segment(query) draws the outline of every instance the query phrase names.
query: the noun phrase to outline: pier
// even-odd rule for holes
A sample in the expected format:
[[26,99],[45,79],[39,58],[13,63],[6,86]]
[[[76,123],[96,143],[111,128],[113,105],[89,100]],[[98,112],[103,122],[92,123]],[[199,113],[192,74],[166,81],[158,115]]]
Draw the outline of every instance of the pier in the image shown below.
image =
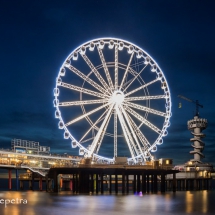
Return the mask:
[[66,168],[63,167],[51,168],[48,173],[48,178],[52,178],[54,181],[54,192],[59,192],[61,186],[61,180],[59,180],[59,176],[66,175],[70,175],[70,180],[72,184],[72,189],[74,193],[81,193],[79,194],[90,193],[102,194],[105,192],[110,193],[117,193],[127,194],[131,192],[136,193],[157,193],[158,191],[162,192],[166,192],[166,175],[171,174],[175,180],[174,181],[172,190],[175,192],[176,190],[176,176],[177,170],[155,169],[150,168],[146,166],[135,165],[131,166],[125,165],[79,165],[78,167]]

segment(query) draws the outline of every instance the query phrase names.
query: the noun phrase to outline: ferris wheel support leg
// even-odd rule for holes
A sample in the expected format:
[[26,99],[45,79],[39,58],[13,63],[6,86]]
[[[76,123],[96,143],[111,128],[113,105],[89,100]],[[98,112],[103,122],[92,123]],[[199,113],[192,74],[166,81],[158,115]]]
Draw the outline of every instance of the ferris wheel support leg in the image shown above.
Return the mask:
[[117,113],[115,109],[114,114],[114,157],[117,157]]
[[101,144],[102,141],[104,137],[105,133],[107,129],[107,127],[109,123],[111,116],[111,114],[110,114],[108,119],[103,129],[99,139],[97,145],[96,153],[98,154]]
[[[149,157],[152,158],[152,156],[149,150],[148,150],[150,146],[149,142],[148,141],[144,135],[140,130],[139,128],[134,122],[130,116],[129,115],[129,119],[131,120],[132,126],[134,127],[134,131],[135,130],[138,137],[141,141],[143,145],[144,149],[144,151],[148,153]],[[143,155],[144,159],[145,162],[146,160],[146,159],[145,155]]]
[[120,122],[121,126],[123,130],[123,133],[124,135],[128,146],[131,154],[132,156],[133,161],[136,162],[135,156],[130,143],[130,140],[131,136],[130,138],[129,133],[126,128],[125,122],[121,113],[118,107],[116,105],[116,109]]
[[100,138],[104,128],[105,128],[105,126],[111,114],[114,104],[112,104],[102,124],[92,144],[90,148],[90,150],[88,154],[89,157],[91,157],[93,153],[94,152]]
[[[132,134],[135,140],[137,145],[134,145],[135,150],[137,154],[141,154],[142,155],[141,157],[145,160],[144,156],[143,156],[143,152],[138,140],[137,136],[132,126],[132,124],[128,117],[128,116],[123,107],[121,105],[121,109],[124,116],[126,120],[127,121],[130,128]],[[137,148],[138,146],[138,150]]]

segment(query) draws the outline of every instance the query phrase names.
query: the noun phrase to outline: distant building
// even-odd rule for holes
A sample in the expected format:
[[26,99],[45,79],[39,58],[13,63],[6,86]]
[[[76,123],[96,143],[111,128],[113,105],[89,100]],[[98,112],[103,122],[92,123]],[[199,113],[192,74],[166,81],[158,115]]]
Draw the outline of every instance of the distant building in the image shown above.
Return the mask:
[[35,154],[49,154],[50,152],[50,147],[44,146],[40,146],[39,142],[30,141],[26,140],[16,139],[12,139],[11,142],[11,147],[14,152],[18,153]]

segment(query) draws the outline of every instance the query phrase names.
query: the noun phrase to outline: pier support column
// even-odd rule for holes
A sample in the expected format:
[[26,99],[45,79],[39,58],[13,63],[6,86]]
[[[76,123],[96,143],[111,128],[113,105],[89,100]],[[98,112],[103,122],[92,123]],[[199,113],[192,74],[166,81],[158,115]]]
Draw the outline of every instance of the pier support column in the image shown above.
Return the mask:
[[59,180],[58,178],[59,182],[59,189],[61,192],[63,185],[63,179],[61,173],[59,176]]
[[157,182],[158,184],[157,178],[157,174],[155,174],[154,177],[154,193],[157,193],[158,189]]
[[90,184],[90,190],[93,194],[94,192],[94,175],[92,174],[89,176],[91,177]]
[[100,179],[101,183],[101,194],[105,193],[104,192],[103,187],[103,172],[101,172],[100,176],[101,174],[101,181]]
[[154,190],[154,174],[152,174],[151,177],[151,191],[153,194]]
[[49,190],[49,186],[48,177],[46,174],[45,180],[46,188],[46,192],[50,191]]
[[176,173],[173,173],[173,192],[176,192]]
[[122,194],[126,193],[125,192],[125,173],[123,171],[122,178]]
[[20,189],[23,190],[24,190],[24,185],[23,181],[20,180]]
[[111,195],[112,191],[112,175],[109,175],[109,192]]
[[185,179],[184,182],[184,190],[187,190],[187,179]]
[[139,193],[141,191],[140,186],[140,174],[137,174],[137,192]]
[[49,180],[48,181],[48,191],[53,191],[53,180],[51,179]]
[[161,176],[161,193],[165,193],[165,175],[162,171]]
[[39,182],[39,190],[42,191],[42,177],[40,177]]
[[79,193],[79,180],[78,173],[76,173],[75,176],[75,192],[76,194]]
[[16,190],[18,190],[19,184],[18,170],[17,168],[16,170]]
[[72,190],[74,194],[75,191],[75,176],[76,175],[72,174],[72,186],[73,184]]
[[10,191],[12,187],[11,176],[11,169],[8,169],[8,187]]
[[115,193],[118,194],[118,176],[119,175],[115,174]]
[[146,179],[147,189],[147,193],[149,193],[149,174],[147,174]]
[[142,193],[146,193],[146,176],[144,172],[142,174]]
[[28,182],[29,186],[29,190],[33,189],[32,188],[32,181],[30,179]]
[[54,173],[54,192],[58,192],[58,176],[56,170]]
[[96,174],[96,194],[98,194],[99,190],[98,176],[97,172]]
[[136,193],[137,189],[136,191],[136,175],[134,173],[133,178],[133,193]]
[[32,184],[31,189],[34,190],[34,173],[32,171],[31,175],[32,173],[32,179],[31,186]]
[[126,174],[126,189],[127,195],[129,192],[129,176],[130,175]]
[[69,182],[69,188],[71,192],[73,189],[73,184],[71,178]]

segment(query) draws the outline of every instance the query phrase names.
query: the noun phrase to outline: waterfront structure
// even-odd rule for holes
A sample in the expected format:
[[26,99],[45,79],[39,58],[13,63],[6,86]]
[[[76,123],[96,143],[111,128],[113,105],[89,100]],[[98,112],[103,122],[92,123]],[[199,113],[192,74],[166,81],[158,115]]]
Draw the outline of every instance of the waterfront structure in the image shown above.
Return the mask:
[[[12,150],[6,149],[0,149],[0,169],[8,169],[8,189],[11,190],[12,188],[12,174],[15,170],[16,185],[16,189],[23,189],[23,181],[29,181],[29,187],[33,187],[34,181],[39,181],[40,186],[42,186],[42,181],[44,181],[47,173],[50,168],[55,165],[60,166],[69,166],[77,164],[82,158],[77,156],[62,155],[42,153],[44,152],[43,149],[41,154],[38,147],[40,145],[36,141],[36,146],[34,145],[35,141],[28,141],[26,146],[23,141],[18,141],[17,145],[13,140],[12,142]],[[28,172],[19,174],[19,173],[24,171]]]
[[[194,157],[184,164],[175,166],[173,169],[181,171],[176,175],[177,185],[177,189],[182,190],[194,190],[211,189],[211,183],[212,177],[211,173],[215,170],[213,170],[213,165],[208,163],[204,163],[202,160],[204,157],[203,152],[205,144],[202,140],[205,136],[206,135],[201,132],[207,127],[207,120],[199,117],[198,111],[197,110],[196,114],[193,119],[192,119],[187,122],[188,128],[193,136],[190,140],[193,144],[190,145],[193,147],[193,150],[189,153],[194,156]],[[168,185],[166,186],[170,189],[171,189],[172,185],[172,178],[169,174],[169,176],[167,176]]]
[[[153,58],[145,51],[136,45],[125,40],[117,38],[99,38],[87,42],[74,49],[65,60],[62,65],[56,79],[56,85],[54,89],[54,106],[56,107],[55,116],[59,121],[58,125],[60,129],[64,129],[64,139],[71,139],[71,144],[72,148],[79,147],[79,154],[96,162],[114,163],[115,157],[125,156],[119,148],[128,148],[128,164],[143,164],[154,159],[152,152],[157,151],[157,146],[163,143],[163,137],[167,135],[167,129],[170,125],[171,109],[171,99],[170,90],[164,74],[159,66]],[[79,129],[81,125],[81,129],[76,132],[77,126]],[[104,154],[108,150],[110,155]]]
[[[64,175],[70,175],[69,179],[72,184],[72,189],[74,193],[97,193],[103,194],[104,192],[113,193],[120,193],[124,194],[133,193],[157,193],[158,191],[162,192],[166,192],[166,175],[172,174],[173,180],[173,191],[176,192],[176,176],[177,170],[171,170],[172,165],[165,165],[166,168],[154,166],[154,162],[149,165],[119,165],[115,164],[111,165],[103,164],[92,164],[87,162],[86,164],[81,164],[75,167],[55,167],[50,169],[48,174],[48,178],[52,178],[54,181],[54,192],[59,192],[62,186],[62,182],[61,177]],[[68,181],[67,186],[68,188]]]
[[[183,165],[177,165],[173,170],[173,164],[172,159],[161,158],[161,159],[145,163],[145,165],[129,165],[125,162],[125,158],[116,159],[116,164],[94,164],[91,159],[85,159],[75,156],[71,157],[49,155],[27,154],[6,150],[0,150],[0,168],[8,169],[8,186],[9,190],[12,189],[12,171],[15,170],[16,178],[16,189],[27,189],[38,190],[35,186],[35,182],[38,182],[39,190],[53,191],[58,192],[62,190],[69,190],[73,193],[87,193],[85,192],[94,193],[113,192],[117,193],[138,192],[146,193],[155,192],[165,192],[165,190],[173,190],[210,189],[210,183],[212,166],[204,163],[198,165],[204,165],[204,170],[198,168],[194,169],[194,165],[189,162]],[[22,173],[22,170],[26,170],[26,173]],[[25,185],[27,181],[29,185]],[[86,186],[82,189],[82,185]],[[205,170],[207,166],[208,171]],[[92,188],[92,182],[94,185]]]
[[[166,188],[165,176],[168,174],[172,174],[174,179],[177,172],[177,170],[172,170],[172,161],[171,159],[159,161],[148,162],[144,165],[134,165],[122,164],[125,160],[124,158],[116,159],[118,164],[95,164],[89,159],[85,159],[78,157],[69,157],[49,155],[28,154],[16,152],[8,150],[0,150],[0,169],[8,169],[8,187],[10,191],[12,188],[12,172],[15,171],[16,179],[16,189],[29,189],[36,190],[35,182],[39,182],[39,190],[55,191],[56,192],[63,190],[69,190],[75,193],[86,193],[86,191],[97,193],[110,192],[118,193],[118,191],[123,193],[132,192],[136,193],[137,192],[165,192]],[[18,173],[25,169],[26,173]],[[94,186],[93,188],[91,187],[93,182]],[[26,187],[26,181],[28,184]],[[82,190],[82,184],[84,187]]]
[[205,119],[200,119],[198,115],[193,117],[195,118],[193,119],[188,121],[188,129],[192,131],[191,132],[194,137],[189,140],[194,143],[192,144],[194,145],[190,145],[195,149],[189,153],[194,155],[194,159],[191,160],[191,162],[198,165],[198,164],[202,163],[201,160],[201,158],[204,158],[204,154],[203,156],[202,152],[204,149],[204,143],[201,139],[205,137],[205,134],[202,133],[202,130],[206,129],[207,125],[207,120]]

